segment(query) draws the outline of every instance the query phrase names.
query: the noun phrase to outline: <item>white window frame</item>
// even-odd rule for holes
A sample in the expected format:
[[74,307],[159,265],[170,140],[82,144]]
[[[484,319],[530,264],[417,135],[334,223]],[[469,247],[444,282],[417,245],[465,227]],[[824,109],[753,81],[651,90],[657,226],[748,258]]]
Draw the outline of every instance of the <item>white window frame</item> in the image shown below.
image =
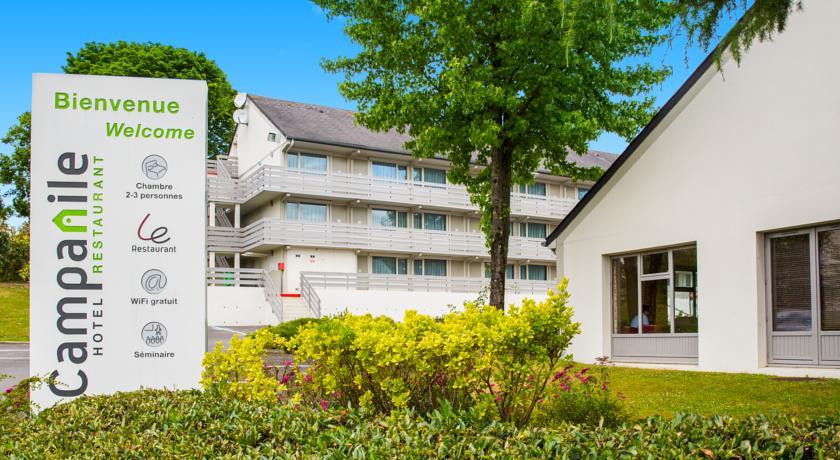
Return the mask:
[[[698,331],[689,333],[683,332],[675,332],[675,286],[673,260],[673,252],[686,249],[693,249],[697,252],[697,244],[687,244],[639,252],[632,252],[609,256],[609,285],[610,335],[615,338],[638,337],[697,337],[699,333],[699,309],[698,312]],[[643,308],[642,301],[642,281],[668,280],[668,311],[670,332],[644,333],[641,325],[637,328],[637,332],[624,334],[615,332],[616,314],[614,307],[615,288],[613,281],[612,269],[614,260],[629,257],[636,257],[638,275],[637,284],[637,316],[641,322]],[[659,273],[643,274],[642,256],[656,253],[668,252],[668,271]],[[699,270],[699,259],[696,279],[694,280],[696,297],[700,299]]]

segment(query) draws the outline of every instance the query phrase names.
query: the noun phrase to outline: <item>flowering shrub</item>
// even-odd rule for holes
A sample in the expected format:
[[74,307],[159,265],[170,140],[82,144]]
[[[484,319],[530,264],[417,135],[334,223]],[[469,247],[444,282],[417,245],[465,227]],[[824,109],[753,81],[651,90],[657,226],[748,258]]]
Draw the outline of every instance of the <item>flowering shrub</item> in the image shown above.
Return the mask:
[[576,369],[573,365],[568,365],[554,375],[550,380],[543,400],[539,401],[535,415],[535,425],[554,426],[562,422],[567,422],[586,425],[614,427],[630,419],[621,401],[622,395],[616,395],[610,391],[607,364],[607,357],[599,358],[599,364],[594,371],[587,367]]
[[[226,394],[251,400],[286,400],[294,405],[304,404],[309,407],[352,406],[383,413],[409,408],[424,414],[436,409],[444,403],[456,409],[475,408],[489,416],[494,414],[503,421],[512,421],[520,425],[527,423],[546,391],[549,381],[571,358],[564,354],[580,325],[572,321],[565,280],[540,303],[526,298],[520,306],[510,306],[507,312],[476,304],[466,304],[463,312],[452,312],[438,319],[408,311],[402,323],[383,317],[346,315],[305,325],[289,340],[260,331],[251,338],[233,340],[227,352],[219,347],[205,358],[204,387],[217,389]],[[301,369],[294,368],[271,371],[262,362],[266,347],[277,347],[294,351],[295,361],[309,363],[308,369],[302,378],[294,379]]]
[[224,350],[221,343],[217,343],[214,350],[206,354],[203,360],[202,384],[207,390],[216,391],[223,395],[236,397],[251,401],[266,401],[275,400],[287,392],[288,385],[294,374],[291,361],[280,368],[264,363],[265,349],[277,347],[281,339],[275,336],[269,330],[261,329],[252,336],[241,339],[235,336],[231,338],[228,349]]

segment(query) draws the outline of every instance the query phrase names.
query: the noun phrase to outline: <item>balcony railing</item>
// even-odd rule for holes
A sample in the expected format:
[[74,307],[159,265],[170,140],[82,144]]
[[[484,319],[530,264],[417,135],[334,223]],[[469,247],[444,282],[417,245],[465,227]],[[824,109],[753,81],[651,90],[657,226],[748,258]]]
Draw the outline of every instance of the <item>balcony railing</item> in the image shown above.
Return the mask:
[[[234,252],[259,251],[282,245],[310,247],[326,247],[361,250],[449,256],[488,257],[483,234],[476,232],[458,232],[423,230],[334,223],[289,221],[276,218],[263,218],[241,229],[221,227],[207,227],[208,250],[215,252]],[[510,237],[508,258],[518,260],[554,261],[555,257],[551,250],[541,245],[543,239],[535,238]]]
[[[489,280],[482,278],[448,277],[400,275],[391,275],[321,272],[301,272],[301,286],[305,282],[311,288],[325,288],[355,290],[388,291],[448,292],[457,293],[477,293],[488,286]],[[508,279],[505,284],[506,292],[514,294],[523,294],[536,295],[545,294],[551,288],[556,286],[556,281],[541,281]]]
[[246,287],[262,288],[265,296],[265,299],[280,322],[284,322],[283,306],[280,298],[279,291],[265,270],[257,269],[218,267],[207,267],[206,272],[207,286]]
[[[431,184],[383,179],[370,176],[339,173],[312,173],[270,165],[262,165],[240,178],[228,176],[222,173],[208,175],[208,192],[211,201],[243,203],[264,191],[347,200],[362,200],[368,202],[390,204],[398,203],[410,206],[428,206],[447,209],[477,211],[477,207],[471,204],[466,190],[463,186],[450,184]],[[530,216],[556,220],[564,218],[576,204],[576,200],[570,199],[513,193],[511,197],[511,214],[515,216]],[[213,170],[218,172],[224,168],[223,164]]]

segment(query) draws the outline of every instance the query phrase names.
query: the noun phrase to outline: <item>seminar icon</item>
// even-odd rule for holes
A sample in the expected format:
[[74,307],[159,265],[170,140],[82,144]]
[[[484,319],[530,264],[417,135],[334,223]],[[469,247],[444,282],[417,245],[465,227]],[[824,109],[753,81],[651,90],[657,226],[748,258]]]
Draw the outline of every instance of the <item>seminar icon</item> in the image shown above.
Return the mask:
[[161,270],[155,269],[150,269],[143,274],[141,278],[141,287],[148,293],[154,295],[161,293],[167,285],[167,277]]
[[142,169],[145,176],[152,180],[157,180],[163,178],[166,174],[168,170],[168,165],[166,161],[162,156],[156,155],[149,155],[142,161]]
[[164,325],[158,322],[149,322],[141,329],[141,337],[146,345],[152,347],[158,347],[164,344],[168,337],[167,329]]

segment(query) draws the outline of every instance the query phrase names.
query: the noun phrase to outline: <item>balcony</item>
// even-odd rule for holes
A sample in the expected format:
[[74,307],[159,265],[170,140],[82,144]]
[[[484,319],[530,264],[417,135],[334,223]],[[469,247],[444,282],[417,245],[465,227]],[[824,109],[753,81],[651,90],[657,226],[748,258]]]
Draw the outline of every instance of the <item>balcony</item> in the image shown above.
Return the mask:
[[[489,279],[480,278],[392,275],[320,272],[301,272],[302,285],[312,288],[322,288],[356,290],[387,291],[446,292],[453,293],[478,293],[489,285]],[[506,292],[513,294],[544,295],[551,288],[556,287],[557,281],[540,281],[507,279],[505,285]]]
[[[211,169],[208,175],[208,190],[210,202],[246,203],[262,193],[270,192],[323,199],[358,200],[375,204],[414,206],[423,206],[454,211],[478,211],[477,207],[471,204],[466,189],[460,185],[419,183],[376,178],[366,175],[357,175],[338,173],[312,173],[270,165],[262,165],[238,179],[222,166]],[[528,216],[553,220],[562,220],[576,204],[576,200],[515,193],[511,194],[511,215],[518,217]]]
[[[278,218],[263,218],[241,229],[222,227],[207,227],[208,252],[263,252],[279,246],[328,247],[346,249],[431,255],[487,258],[488,254],[483,233],[437,231],[319,222],[286,221]],[[508,259],[553,262],[555,257],[551,250],[541,245],[543,239],[510,237]]]

